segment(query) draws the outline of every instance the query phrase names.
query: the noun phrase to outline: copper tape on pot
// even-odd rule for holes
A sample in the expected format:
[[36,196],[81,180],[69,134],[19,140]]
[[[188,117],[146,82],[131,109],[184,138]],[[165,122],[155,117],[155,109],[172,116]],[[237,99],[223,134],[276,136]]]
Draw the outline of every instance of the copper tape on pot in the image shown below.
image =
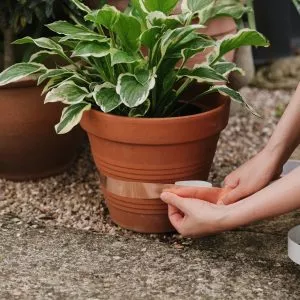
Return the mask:
[[169,188],[176,187],[172,184],[151,183],[133,182],[125,181],[109,177],[101,174],[100,179],[102,187],[107,191],[115,195],[123,197],[141,199],[158,199],[164,189]]

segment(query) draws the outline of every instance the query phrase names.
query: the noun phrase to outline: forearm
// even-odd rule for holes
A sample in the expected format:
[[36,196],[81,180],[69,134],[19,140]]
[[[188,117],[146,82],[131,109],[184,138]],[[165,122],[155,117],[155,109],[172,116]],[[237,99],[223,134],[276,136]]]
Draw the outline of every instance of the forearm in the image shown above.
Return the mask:
[[256,193],[234,204],[228,206],[228,212],[224,220],[224,226],[229,229],[248,224],[260,220],[280,215],[294,210],[300,208],[300,167],[291,173]]
[[292,99],[279,123],[274,133],[271,138],[266,147],[267,150],[278,159],[278,164],[284,164],[298,145],[299,145],[300,141],[300,83]]

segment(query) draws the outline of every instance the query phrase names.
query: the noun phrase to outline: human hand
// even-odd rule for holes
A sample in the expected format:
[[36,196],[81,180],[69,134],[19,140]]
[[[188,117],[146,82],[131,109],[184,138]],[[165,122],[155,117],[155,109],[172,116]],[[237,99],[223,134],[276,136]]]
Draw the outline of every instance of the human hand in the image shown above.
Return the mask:
[[239,200],[255,193],[263,188],[269,184],[273,180],[279,177],[282,172],[282,164],[278,160],[276,156],[267,150],[263,150],[250,160],[241,166],[226,177],[224,181],[224,187],[233,189],[232,191],[219,200],[218,204],[231,204]]
[[176,188],[174,189],[169,189],[162,193],[161,198],[164,202],[168,204],[168,215],[171,223],[180,234],[187,237],[200,237],[220,232],[229,229],[231,225],[226,223],[228,207],[223,205],[217,205],[212,202],[217,202],[217,190],[219,190],[219,198],[225,192],[220,189],[215,189],[215,193],[211,193],[210,200],[206,197],[208,201],[199,200],[198,197],[206,193],[205,188]]

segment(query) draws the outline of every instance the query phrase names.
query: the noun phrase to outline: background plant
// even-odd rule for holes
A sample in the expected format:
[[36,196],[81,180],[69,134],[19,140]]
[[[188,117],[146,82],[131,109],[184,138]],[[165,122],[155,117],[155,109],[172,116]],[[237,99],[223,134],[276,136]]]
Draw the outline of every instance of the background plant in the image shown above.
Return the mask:
[[[85,19],[89,25],[74,25],[65,21],[60,21],[49,24],[48,28],[62,36],[51,39],[47,38],[34,39],[29,37],[18,40],[16,44],[32,43],[43,49],[31,57],[30,62],[17,64],[0,74],[0,84],[3,85],[34,73],[38,78],[38,84],[47,82],[43,93],[47,93],[45,102],[53,102],[60,101],[68,106],[63,111],[61,121],[56,127],[58,134],[67,132],[80,122],[83,112],[92,108],[105,112],[132,117],[163,117],[178,116],[183,107],[178,105],[185,90],[194,83],[205,83],[208,87],[206,91],[189,101],[189,104],[208,94],[218,92],[227,96],[253,110],[242,98],[240,94],[226,86],[230,72],[235,71],[243,72],[234,64],[223,59],[225,54],[243,45],[267,46],[268,42],[263,36],[254,30],[244,29],[219,41],[199,32],[204,27],[202,23],[213,17],[211,13],[215,6],[217,0],[185,0],[182,4],[182,14],[170,15],[179,0],[132,0],[132,10],[123,14],[113,7],[106,5],[101,9],[92,11],[79,0],[73,0],[74,4],[86,14]],[[68,67],[58,67],[54,69],[48,69],[40,62],[45,55],[58,55],[68,63]],[[189,70],[184,64],[193,56],[206,50],[208,48],[214,49],[207,57],[207,61]],[[225,5],[216,12],[218,16],[229,14]]]
[[[4,60],[3,64],[5,68],[11,66],[16,60],[14,50],[12,43],[16,37],[26,31],[30,31],[31,36],[36,37],[40,36],[44,27],[43,24],[55,19],[59,14],[61,17],[63,12],[74,20],[78,22],[78,18],[82,15],[75,5],[69,0],[2,0],[0,3],[0,28],[3,38],[3,46]],[[32,47],[27,51],[25,51],[23,61],[29,56],[28,52],[34,48]]]

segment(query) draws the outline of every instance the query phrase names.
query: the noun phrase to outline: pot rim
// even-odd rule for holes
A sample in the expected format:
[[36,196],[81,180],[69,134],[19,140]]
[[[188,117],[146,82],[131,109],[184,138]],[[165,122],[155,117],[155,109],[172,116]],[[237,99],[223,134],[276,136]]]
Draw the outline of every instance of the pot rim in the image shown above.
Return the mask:
[[[143,117],[139,118],[124,116],[116,115],[108,113],[105,113],[101,111],[92,108],[90,112],[98,114],[102,117],[118,119],[123,121],[127,120],[132,121],[130,120],[135,120],[135,122],[141,123],[154,122],[166,120],[166,121],[181,120],[187,120],[198,119],[200,115],[204,117],[208,116],[213,113],[218,111],[223,110],[224,106],[226,106],[228,100],[230,103],[230,97],[226,96],[221,97],[224,99],[223,103],[206,111],[195,114],[183,116],[171,117],[153,117],[155,118],[147,117]],[[193,104],[192,105],[198,106],[200,105]]]

